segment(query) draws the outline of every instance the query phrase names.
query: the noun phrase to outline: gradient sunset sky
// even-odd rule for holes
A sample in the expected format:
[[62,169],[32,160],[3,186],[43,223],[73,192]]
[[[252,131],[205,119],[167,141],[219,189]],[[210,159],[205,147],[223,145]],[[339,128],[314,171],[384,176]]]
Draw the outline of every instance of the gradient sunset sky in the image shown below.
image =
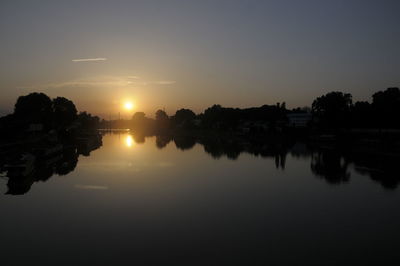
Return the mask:
[[[0,5],[0,92],[0,115],[10,113],[18,96],[35,91],[43,92],[52,97],[63,96],[73,100],[80,111],[86,110],[106,118],[110,113],[114,115],[121,111],[123,116],[129,116],[135,111],[143,111],[151,117],[157,108],[164,108],[171,115],[179,108],[192,108],[196,113],[214,104],[233,107],[247,107],[286,101],[287,107],[309,106],[314,98],[333,89],[352,93],[354,100],[369,100],[372,93],[386,88],[400,85],[400,0],[335,0],[217,1],[168,1],[33,1],[1,0]],[[121,105],[126,100],[134,101],[135,109],[129,112],[123,111]]]

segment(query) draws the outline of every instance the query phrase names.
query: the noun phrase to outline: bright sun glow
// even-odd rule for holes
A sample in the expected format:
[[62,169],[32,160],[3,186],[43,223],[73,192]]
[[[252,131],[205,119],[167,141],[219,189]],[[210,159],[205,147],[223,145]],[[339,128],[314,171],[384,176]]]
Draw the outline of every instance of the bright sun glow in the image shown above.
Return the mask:
[[132,136],[128,135],[125,140],[125,143],[127,147],[132,147],[134,143]]
[[132,102],[125,102],[124,104],[124,108],[127,110],[129,110],[133,109],[134,106]]

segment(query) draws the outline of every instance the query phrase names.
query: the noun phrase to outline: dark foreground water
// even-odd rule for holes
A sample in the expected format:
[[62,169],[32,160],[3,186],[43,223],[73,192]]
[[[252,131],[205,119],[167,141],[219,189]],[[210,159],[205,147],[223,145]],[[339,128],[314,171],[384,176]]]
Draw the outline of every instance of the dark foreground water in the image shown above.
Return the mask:
[[72,161],[73,167],[64,162],[61,167],[72,169],[58,169],[54,175],[39,181],[29,182],[22,191],[6,177],[0,178],[0,188],[2,192],[0,203],[0,265],[232,265],[400,265],[400,196],[394,163],[364,155],[344,155],[328,148],[313,149],[299,142],[286,148],[250,147],[245,143],[238,148],[236,144],[228,145],[217,141],[202,145],[189,140],[174,140],[152,137],[144,139],[123,133],[104,135],[102,147]]

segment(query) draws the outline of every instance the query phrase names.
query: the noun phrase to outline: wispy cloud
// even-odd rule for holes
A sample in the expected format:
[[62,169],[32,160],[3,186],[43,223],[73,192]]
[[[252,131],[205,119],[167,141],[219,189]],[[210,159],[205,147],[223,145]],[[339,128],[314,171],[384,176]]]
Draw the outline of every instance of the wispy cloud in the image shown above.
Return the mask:
[[95,76],[79,79],[52,83],[22,86],[18,86],[18,88],[22,89],[39,90],[43,90],[65,88],[130,88],[142,88],[145,86],[157,85],[160,86],[166,86],[171,85],[176,83],[176,81],[170,80],[151,81],[147,81],[138,76]]
[[105,61],[108,59],[106,58],[81,58],[79,59],[74,59],[71,61],[76,62],[86,62],[101,61]]
[[106,186],[90,185],[81,185],[77,184],[76,186],[75,184],[75,188],[79,189],[92,190],[106,190],[109,188]]
[[118,87],[134,87],[143,86],[145,82],[140,82],[136,80],[124,77],[118,76],[97,76],[93,77],[86,78],[55,83],[50,83],[31,86],[19,86],[19,88],[26,89],[35,89],[39,90],[46,89],[69,88],[101,88],[107,87],[111,88]]
[[176,83],[176,81],[168,80],[160,80],[162,81],[158,81],[154,82],[155,84],[162,85],[171,85]]

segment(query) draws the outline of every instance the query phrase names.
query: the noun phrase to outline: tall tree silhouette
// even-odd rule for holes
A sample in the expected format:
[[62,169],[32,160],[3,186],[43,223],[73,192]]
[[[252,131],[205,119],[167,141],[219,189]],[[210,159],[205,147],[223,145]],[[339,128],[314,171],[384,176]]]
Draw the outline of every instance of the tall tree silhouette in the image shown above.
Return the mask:
[[175,125],[179,125],[184,127],[186,128],[191,126],[192,122],[196,117],[196,115],[192,110],[188,109],[178,109],[175,114],[172,118],[172,120]]
[[99,117],[95,116],[93,116],[89,113],[85,112],[80,112],[82,113],[79,113],[77,120],[79,122],[81,129],[97,129],[100,121]]
[[352,98],[351,94],[339,92],[331,92],[327,94],[319,97],[313,101],[312,106],[312,112],[314,116],[318,121],[319,125],[324,128],[331,128],[348,127],[350,124],[350,116],[352,104]]
[[161,110],[157,110],[155,115],[156,117],[156,122],[158,131],[159,130],[164,130],[168,129],[170,124],[169,122],[169,118],[165,111]]
[[63,97],[58,97],[54,99],[53,99],[54,121],[56,127],[64,127],[69,125],[74,121],[76,120],[77,116],[77,110],[73,102]]
[[372,95],[373,100],[372,105],[375,117],[375,122],[376,120],[378,126],[381,127],[400,128],[400,92],[399,88],[389,88],[384,91],[380,91]]
[[27,124],[32,123],[42,123],[46,128],[50,128],[51,126],[52,117],[53,113],[52,108],[52,102],[50,98],[46,95],[42,93],[35,93],[37,92],[24,96],[20,96],[17,100],[14,110],[15,115],[18,120],[23,121]]
[[372,105],[369,103],[365,101],[361,101],[355,103],[352,108],[352,126],[355,127],[360,128],[373,127],[372,120]]
[[146,119],[147,119],[144,112],[136,112],[132,117],[132,127],[135,129],[143,129],[144,125],[145,127]]

